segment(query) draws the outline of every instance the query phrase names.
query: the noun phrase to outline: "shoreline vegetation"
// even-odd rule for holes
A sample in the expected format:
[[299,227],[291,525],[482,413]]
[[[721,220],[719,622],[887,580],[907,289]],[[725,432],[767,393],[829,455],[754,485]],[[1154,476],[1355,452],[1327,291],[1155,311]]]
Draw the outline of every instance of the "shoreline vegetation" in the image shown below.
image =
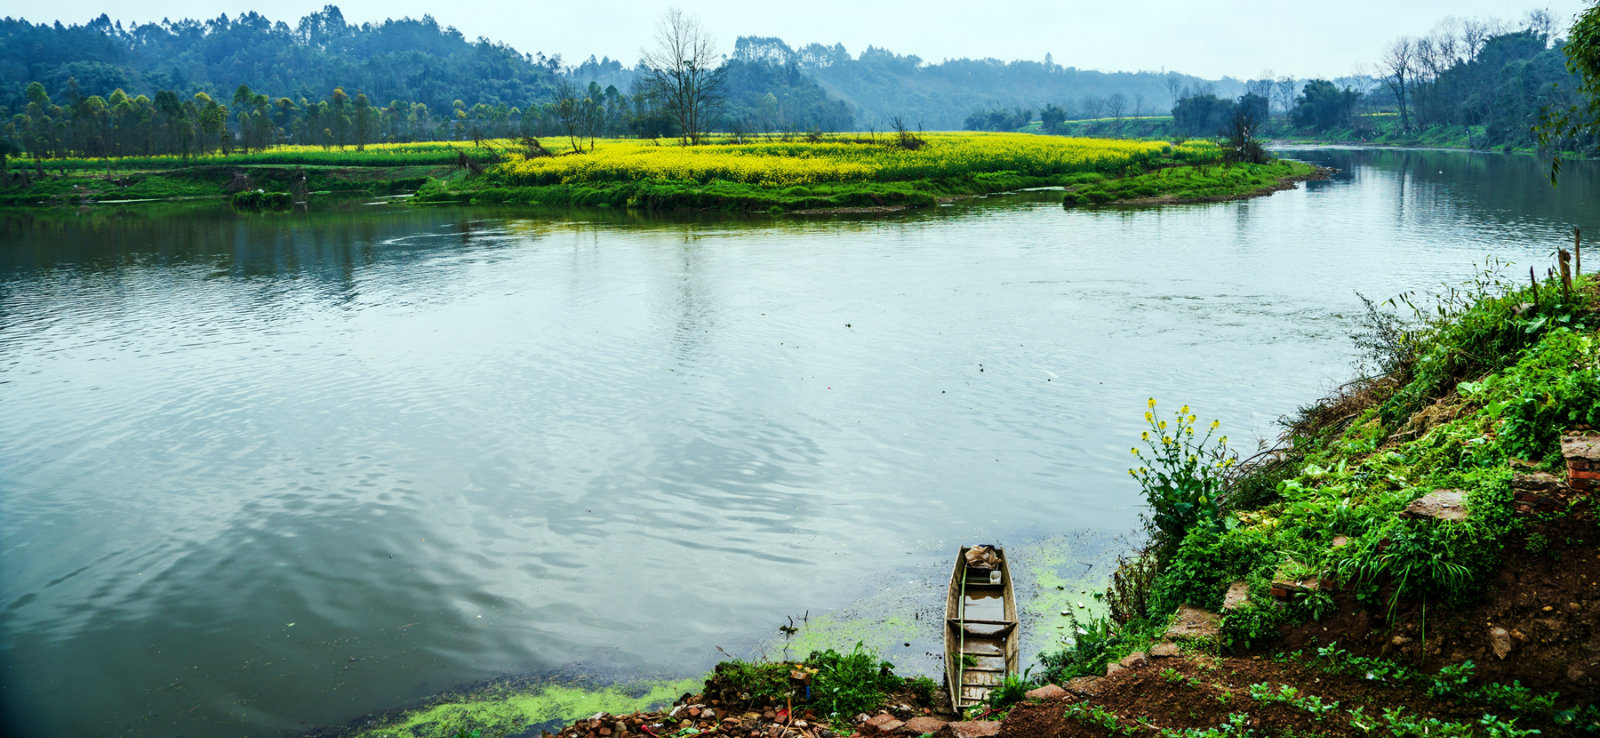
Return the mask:
[[56,159],[19,162],[0,191],[0,205],[32,207],[231,197],[243,209],[284,209],[316,195],[370,196],[412,194],[411,204],[510,204],[805,214],[897,211],[979,196],[1034,189],[1063,189],[1068,206],[1117,204],[1144,205],[1221,201],[1266,195],[1323,174],[1308,164],[1279,160],[1262,164],[1225,162],[1223,149],[1206,140],[1180,144],[986,133],[900,133],[896,134],[847,134],[802,138],[750,137],[685,147],[638,139],[573,140],[565,151],[553,152],[534,139],[375,145],[359,150],[330,150],[318,147],[280,147],[232,156]]
[[1074,636],[995,689],[990,703],[950,715],[943,685],[925,677],[904,677],[871,646],[812,652],[803,659],[727,659],[710,675],[663,690],[643,685],[570,709],[533,709],[527,699],[491,692],[461,704],[442,702],[317,735],[499,738],[553,731],[561,738],[687,738],[716,734],[737,738],[1070,738],[1081,737],[1222,738],[1285,736],[1582,736],[1600,731],[1600,509],[1600,279],[1581,273],[1581,249],[1561,247],[1545,278],[1516,279],[1493,260],[1467,285],[1446,285],[1430,299],[1413,292],[1367,306],[1365,327],[1352,336],[1363,355],[1359,378],[1286,419],[1277,443],[1244,459],[1231,450],[1221,428],[1185,405],[1174,412],[1150,399],[1129,472],[1150,504],[1145,544],[1125,555],[1088,610],[1061,612]]
[[[1262,127],[1258,135],[1270,145],[1341,146],[1405,149],[1442,149],[1492,153],[1543,155],[1550,153],[1532,144],[1491,144],[1486,126],[1434,124],[1402,132],[1398,116],[1388,113],[1358,115],[1349,125],[1322,130],[1298,129],[1276,118]],[[1148,141],[1163,140],[1182,140],[1170,115],[1064,121],[1056,126],[1056,136]],[[1034,121],[1019,132],[1042,133],[1040,122]],[[1578,159],[1588,158],[1582,152],[1562,151],[1563,158]]]

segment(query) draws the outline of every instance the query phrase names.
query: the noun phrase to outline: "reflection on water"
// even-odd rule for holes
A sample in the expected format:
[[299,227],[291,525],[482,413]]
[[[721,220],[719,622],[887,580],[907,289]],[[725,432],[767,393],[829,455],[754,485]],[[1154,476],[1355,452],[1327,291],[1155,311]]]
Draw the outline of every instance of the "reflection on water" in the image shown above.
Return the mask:
[[1019,540],[1063,530],[1124,531],[1137,524],[1138,493],[1123,473],[1148,395],[1221,418],[1235,438],[1273,432],[1273,422],[1348,375],[1356,290],[1373,297],[1469,276],[1485,254],[1540,265],[1576,224],[1600,233],[1596,167],[1573,164],[1553,194],[1533,158],[1429,152],[1302,151],[1295,155],[1341,168],[1336,178],[1258,201],[1152,210],[1062,210],[1048,193],[973,201],[894,217],[734,218],[617,212],[345,207],[282,215],[242,215],[208,206],[0,215],[0,620],[6,703],[64,734],[269,734],[339,721],[468,681],[582,664],[585,669],[692,672],[753,641],[784,615],[846,603],[871,585],[859,572],[942,569],[959,542]]

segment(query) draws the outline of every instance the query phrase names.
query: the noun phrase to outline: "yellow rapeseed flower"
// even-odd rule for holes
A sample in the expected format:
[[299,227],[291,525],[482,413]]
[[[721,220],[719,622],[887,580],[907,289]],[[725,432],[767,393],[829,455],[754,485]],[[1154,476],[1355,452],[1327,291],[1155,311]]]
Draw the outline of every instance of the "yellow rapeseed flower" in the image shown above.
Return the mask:
[[1167,426],[1167,421],[1163,420],[1158,423],[1158,429],[1165,430]]
[[1181,407],[1179,413],[1181,415],[1186,415],[1190,412],[1190,407],[1186,404]]
[[1145,431],[1141,433],[1142,440],[1148,441],[1150,437],[1149,431]]
[[1144,415],[1146,422],[1153,422],[1153,415],[1147,411]]
[[1210,427],[1213,430],[1217,429],[1220,425],[1220,420],[1214,420]]
[[1147,403],[1147,407],[1154,409],[1153,408],[1157,405],[1156,401],[1153,397],[1148,399]]

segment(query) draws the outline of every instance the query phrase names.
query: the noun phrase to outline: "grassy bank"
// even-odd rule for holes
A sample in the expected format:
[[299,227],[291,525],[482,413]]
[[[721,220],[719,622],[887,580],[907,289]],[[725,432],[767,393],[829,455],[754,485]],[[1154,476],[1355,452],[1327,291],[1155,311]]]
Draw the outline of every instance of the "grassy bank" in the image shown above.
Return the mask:
[[[1397,114],[1379,113],[1358,116],[1347,125],[1327,130],[1298,129],[1281,118],[1273,119],[1263,126],[1260,136],[1277,142],[1308,145],[1324,144],[1501,151],[1507,153],[1537,153],[1532,146],[1491,145],[1484,126],[1438,125],[1403,131]],[[1171,116],[1065,121],[1055,133],[1061,136],[1155,141],[1180,139],[1173,129]],[[1025,131],[1040,132],[1038,122],[1033,122]]]
[[1263,164],[1206,165],[1158,169],[1154,171],[1113,178],[1091,178],[1068,189],[1063,199],[1064,205],[1071,207],[1114,203],[1126,205],[1152,205],[1172,203],[1214,202],[1254,197],[1293,187],[1293,183],[1327,176],[1324,170],[1302,162],[1278,160]]
[[443,142],[371,145],[362,150],[296,146],[281,146],[258,152],[188,156],[137,156],[99,159],[71,158],[39,160],[11,159],[8,176],[0,184],[0,206],[75,205],[105,201],[222,198],[244,189],[323,194],[380,195],[415,192],[431,177],[447,176],[466,162],[480,167],[503,159],[509,141],[491,141],[480,147],[468,142]]
[[[1531,727],[1562,736],[1600,728],[1600,675],[1593,667],[1600,650],[1597,527],[1593,494],[1567,490],[1561,436],[1600,427],[1600,290],[1592,276],[1517,286],[1486,275],[1467,286],[1449,289],[1437,306],[1412,311],[1410,296],[1397,301],[1406,317],[1372,306],[1368,328],[1357,338],[1369,352],[1370,376],[1299,412],[1276,447],[1237,466],[1214,424],[1208,429],[1187,406],[1170,415],[1152,401],[1132,472],[1151,502],[1151,544],[1122,563],[1106,595],[1112,615],[1085,624],[1073,648],[1044,657],[1045,679],[1061,682],[1087,676],[1097,683],[1083,710],[1100,709],[1142,735],[1125,694],[1137,690],[1145,707],[1163,700],[1219,724],[1238,712],[1250,726],[1290,728],[1311,711],[1318,734],[1363,735],[1384,724],[1377,716],[1395,710],[1387,735],[1521,735]],[[1182,648],[1200,656],[1160,662],[1170,674],[1158,680],[1145,660],[1182,606],[1220,613],[1219,628]],[[1432,516],[1421,499],[1460,502],[1465,516]],[[1281,667],[1239,660],[1252,654],[1280,656]],[[1069,719],[1055,728],[1057,734],[1090,735]],[[1155,716],[1159,725],[1199,727],[1168,714]]]

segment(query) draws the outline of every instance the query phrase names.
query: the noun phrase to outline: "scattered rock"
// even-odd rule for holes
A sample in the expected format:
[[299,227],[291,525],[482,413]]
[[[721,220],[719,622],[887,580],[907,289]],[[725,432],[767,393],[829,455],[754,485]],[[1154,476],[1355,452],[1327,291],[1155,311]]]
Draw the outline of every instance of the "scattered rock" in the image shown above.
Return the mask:
[[1512,646],[1510,633],[1503,627],[1496,626],[1490,629],[1489,634],[1491,648],[1497,657],[1503,660],[1511,650]]
[[1145,653],[1141,651],[1136,651],[1126,656],[1118,662],[1125,668],[1134,668],[1147,662],[1148,659]]
[[1332,547],[1336,549],[1346,547],[1349,543],[1349,538],[1344,535],[1336,535],[1332,541]]
[[946,722],[932,717],[920,716],[906,721],[901,729],[902,733],[914,735],[919,735],[937,733],[946,726]]
[[1176,620],[1165,633],[1167,640],[1196,640],[1217,638],[1220,634],[1220,618],[1216,613],[1185,605],[1178,608]]
[[1125,669],[1120,663],[1107,663],[1105,676],[1110,676]]
[[903,727],[905,723],[897,719],[891,719],[877,726],[878,732],[885,735],[894,733]]
[[1168,658],[1180,656],[1180,651],[1177,645],[1169,642],[1164,642],[1156,645],[1152,648],[1149,655],[1153,658]]
[[947,723],[941,735],[947,735],[953,738],[988,738],[999,734],[1002,723],[998,721],[963,721]]
[[1400,515],[1406,518],[1458,522],[1466,520],[1468,516],[1465,492],[1457,489],[1438,489],[1410,503]]
[[1070,680],[1063,686],[1067,691],[1080,696],[1095,696],[1101,691],[1100,682],[1101,678],[1093,676],[1082,676]]
[[1396,634],[1390,640],[1390,645],[1397,648],[1403,648],[1412,642],[1411,638],[1406,636]]
[[880,728],[891,721],[898,722],[896,718],[891,714],[887,712],[881,712],[864,721],[866,725],[876,729]]
[[1574,435],[1565,435],[1561,441],[1562,455],[1566,461],[1569,470],[1577,469],[1583,471],[1600,471],[1600,436]]
[[1250,604],[1249,587],[1245,581],[1236,581],[1231,584],[1225,596],[1223,611],[1232,611],[1246,607]]
[[1043,686],[1029,691],[1025,693],[1025,697],[1029,699],[1040,700],[1052,700],[1061,699],[1067,696],[1068,692],[1058,685],[1052,684],[1047,684]]
[[1566,675],[1569,681],[1576,683],[1582,681],[1586,675],[1585,670],[1575,663],[1567,668]]

